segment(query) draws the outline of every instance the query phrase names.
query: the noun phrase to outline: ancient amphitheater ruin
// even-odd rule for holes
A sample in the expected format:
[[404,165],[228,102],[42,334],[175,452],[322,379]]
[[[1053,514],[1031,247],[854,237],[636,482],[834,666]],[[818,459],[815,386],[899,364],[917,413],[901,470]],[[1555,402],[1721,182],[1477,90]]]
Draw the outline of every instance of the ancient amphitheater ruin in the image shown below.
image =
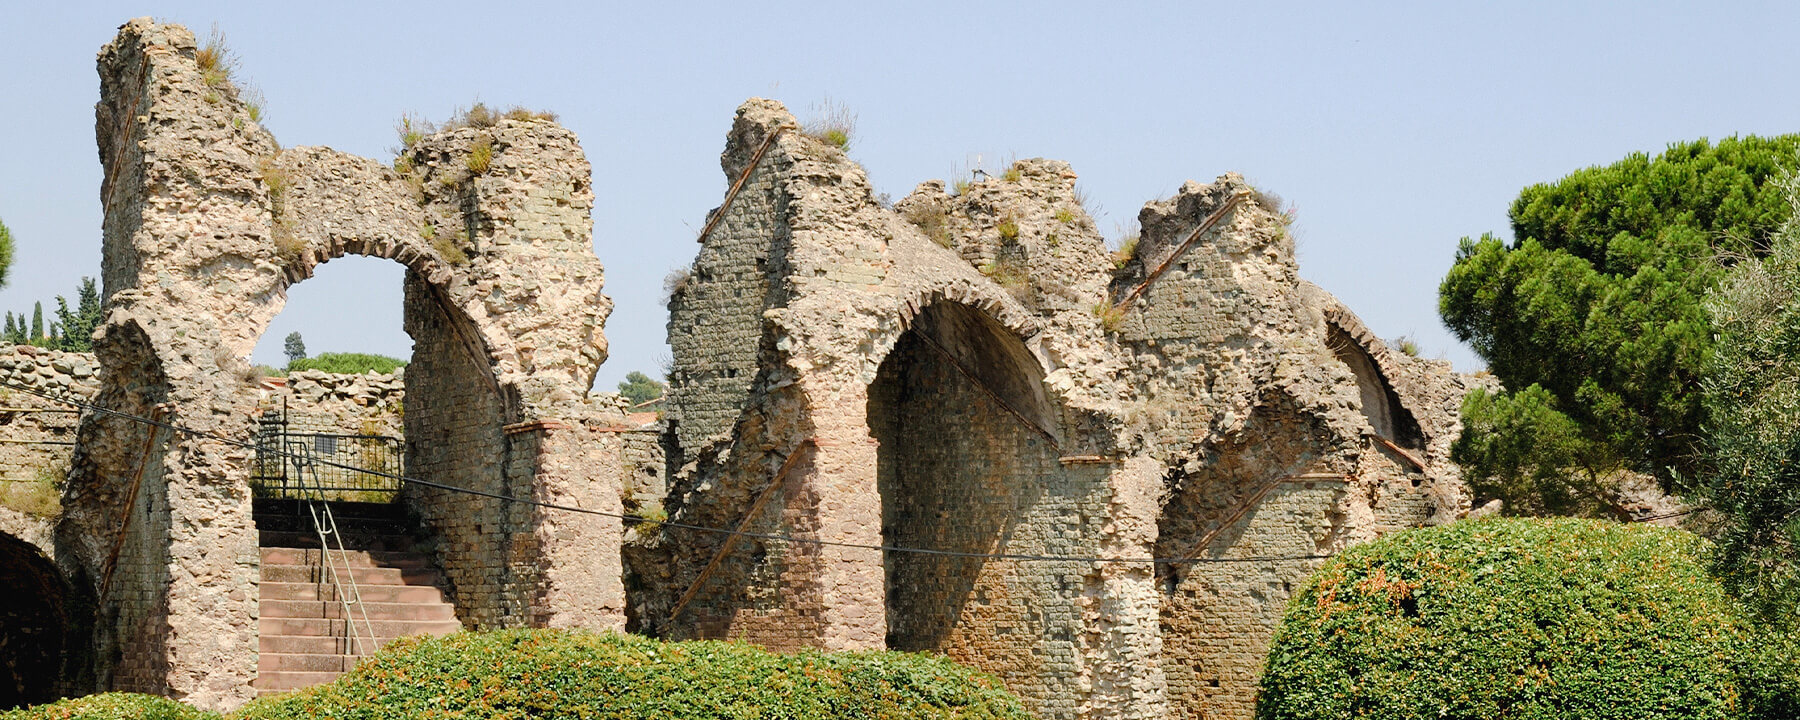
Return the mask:
[[[733,638],[777,648],[885,648],[942,653],[997,674],[1043,718],[1249,718],[1260,661],[1289,592],[1327,555],[1390,530],[1453,520],[1469,512],[1469,496],[1447,456],[1467,378],[1389,348],[1332,296],[1299,278],[1287,219],[1234,174],[1145,205],[1137,252],[1117,262],[1077,199],[1070,166],[1037,158],[953,192],[934,180],[887,208],[841,149],[804,134],[780,103],[753,98],[738,110],[720,160],[730,190],[706,221],[692,268],[670,298],[671,389],[661,424],[642,426],[616,396],[589,390],[608,349],[601,330],[610,310],[592,238],[590,168],[574,133],[543,117],[505,118],[427,135],[393,165],[320,147],[282,148],[231,93],[207,82],[188,29],[135,19],[101,52],[96,131],[103,166],[105,320],[91,357],[19,349],[0,355],[8,480],[68,464],[58,513],[0,512],[0,576],[28,590],[5,601],[1,699],[14,702],[107,689],[165,693],[213,709],[332,676],[354,654],[332,584],[295,505],[260,489],[256,434],[276,398],[321,437],[394,438],[407,483],[345,554],[369,607],[393,613],[368,625],[366,642],[415,631],[551,626],[643,633],[666,638]],[[297,283],[344,254],[388,258],[405,266],[405,325],[415,352],[400,378],[294,376],[284,386],[255,378],[244,359]],[[84,412],[39,395],[93,403]]]

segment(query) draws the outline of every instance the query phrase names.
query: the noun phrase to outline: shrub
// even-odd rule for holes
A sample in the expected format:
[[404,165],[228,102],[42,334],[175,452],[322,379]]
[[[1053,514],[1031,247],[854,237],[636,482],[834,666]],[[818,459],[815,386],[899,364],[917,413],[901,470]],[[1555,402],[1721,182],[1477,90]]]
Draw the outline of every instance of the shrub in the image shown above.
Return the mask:
[[331,684],[251,702],[235,716],[247,720],[329,717],[344,720],[454,716],[466,720],[493,718],[558,717],[604,719],[667,718],[955,718],[971,720],[1029,718],[1018,700],[1000,687],[995,678],[936,656],[886,652],[824,653],[775,653],[743,644],[712,641],[665,643],[637,636],[545,630],[508,630],[397,640]]
[[950,212],[941,201],[918,202],[909,206],[903,214],[903,218],[920,229],[926,236],[942,247],[952,248],[956,245],[951,229]]
[[0,712],[0,720],[220,720],[218,714],[193,708],[176,701],[156,696],[132,693],[106,693],[58,701],[43,705]]
[[1490,519],[1404,532],[1350,549],[1322,566],[1290,601],[1269,655],[1257,708],[1258,720],[1430,718],[1486,719],[1732,718],[1739,708],[1742,623],[1719,583],[1705,572],[1705,542],[1680,530],[1572,519]]
[[383,355],[359,353],[336,353],[326,352],[310,358],[302,358],[290,362],[287,368],[288,372],[312,370],[344,374],[360,374],[371,372],[390,374],[407,364],[405,361]]

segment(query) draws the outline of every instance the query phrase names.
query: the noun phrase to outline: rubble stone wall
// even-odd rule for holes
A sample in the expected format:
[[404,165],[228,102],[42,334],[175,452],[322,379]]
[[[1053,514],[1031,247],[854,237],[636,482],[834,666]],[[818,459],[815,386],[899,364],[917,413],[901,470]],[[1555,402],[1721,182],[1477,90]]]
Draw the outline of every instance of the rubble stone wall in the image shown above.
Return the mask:
[[[61,557],[97,586],[96,685],[169,694],[207,708],[231,708],[249,699],[256,670],[258,552],[248,484],[250,452],[220,438],[250,438],[260,399],[245,359],[286,299],[286,288],[312,276],[318,265],[349,253],[390,259],[407,266],[407,305],[409,325],[447,336],[417,335],[410,383],[433,387],[432,368],[444,368],[488,394],[470,413],[424,413],[445,423],[479,423],[481,429],[408,426],[408,436],[504,436],[503,428],[588,413],[587,393],[606,348],[600,329],[611,304],[600,293],[603,274],[591,248],[589,167],[573,134],[543,117],[517,117],[440,131],[407,149],[406,177],[378,162],[318,147],[282,149],[254,117],[231,82],[198,67],[194,37],[186,28],[141,19],[128,22],[101,54],[96,133],[103,165],[105,319],[95,341],[102,376],[99,404],[142,414],[157,411],[164,420],[196,431],[159,439],[110,417],[84,419],[58,534],[74,551]],[[530,497],[538,468],[557,466],[571,480],[618,495],[616,467],[559,463],[558,457],[508,456],[521,450],[504,444],[496,454],[459,456],[453,475]],[[513,507],[504,522],[483,523],[480,531],[513,536],[447,547],[444,565],[518,568],[514,550],[559,537],[537,532],[543,513]],[[504,598],[482,597],[472,622],[504,625],[542,616],[539,593],[521,590]],[[581,602],[617,615],[622,591],[615,579],[592,585]],[[592,572],[585,567],[535,567],[535,585]],[[526,453],[571,452],[564,444],[527,443]],[[617,548],[617,520],[595,526]],[[127,518],[116,564],[111,547],[122,517]]]
[[[296,375],[284,393],[302,428],[401,428],[410,476],[508,499],[411,485],[403,495],[434,533],[460,619],[470,628],[548,626],[631,629],[667,637],[732,637],[779,648],[907,648],[942,652],[997,673],[1039,716],[1061,718],[1249,717],[1261,657],[1292,587],[1324,556],[1386,532],[1465,516],[1469,494],[1447,459],[1467,378],[1389,349],[1332,297],[1299,279],[1287,217],[1235,174],[1145,205],[1137,253],[1116,266],[1063,162],[1033,158],[952,192],[932,180],[889,209],[840,148],[807,135],[779,103],[752,99],[738,110],[720,165],[735,195],[710,218],[692,269],[671,284],[669,338],[675,355],[662,436],[654,443],[615,397],[590,393],[610,308],[592,247],[590,167],[573,133],[532,113],[460,120],[409,145],[392,166],[320,147],[280,148],[228,82],[198,68],[194,36],[179,26],[132,20],[101,53],[96,133],[103,165],[105,320],[96,338],[95,403],[198,430],[176,433],[101,414],[81,418],[50,559],[95,609],[86,676],[94,688],[145,690],[224,710],[248,700],[256,670],[258,549],[247,485],[254,418],[270,406],[244,360],[285,302],[287,288],[346,253],[391,259],[405,266],[405,324],[415,349],[403,380]],[[627,536],[624,511],[770,538],[636,521]],[[0,374],[44,379],[36,362],[0,358]],[[937,557],[888,545],[1012,557]]]
[[30,394],[38,392],[87,400],[98,390],[97,363],[91,354],[47,350],[29,346],[16,346],[0,349],[0,382],[30,389],[26,392],[0,385],[0,492],[6,493],[0,507],[14,503],[29,506],[17,509],[52,518],[61,499],[56,491],[67,475],[81,410]]
[[[952,193],[930,181],[889,210],[874,202],[861,170],[834,148],[790,131],[774,140],[699,251],[694,269],[672,298],[670,331],[677,371],[670,396],[670,517],[684,522],[825,540],[838,545],[710,538],[673,528],[631,541],[634,628],[671,637],[734,637],[780,647],[887,647],[941,651],[996,673],[1042,717],[1249,717],[1263,654],[1293,587],[1326,556],[1385,532],[1462,517],[1469,502],[1446,452],[1458,429],[1454,404],[1468,382],[1439,367],[1394,354],[1334,299],[1299,279],[1287,217],[1234,174],[1145,206],[1139,250],[1117,270],[1072,187],[1076,176],[1066,164],[1034,159]],[[778,129],[798,126],[779,104],[754,99],[741,107],[721,162],[730,182]],[[1029,554],[1031,559],[948,557],[863,549],[880,544],[964,552]]]

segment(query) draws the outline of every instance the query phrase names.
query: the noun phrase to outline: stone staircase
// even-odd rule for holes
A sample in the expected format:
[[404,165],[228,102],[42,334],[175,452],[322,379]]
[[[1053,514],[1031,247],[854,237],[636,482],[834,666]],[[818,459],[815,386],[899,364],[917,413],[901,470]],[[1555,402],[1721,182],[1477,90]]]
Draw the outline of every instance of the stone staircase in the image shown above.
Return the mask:
[[363,629],[362,612],[353,614],[363,646],[352,649],[343,605],[323,567],[319,542],[304,504],[294,500],[256,500],[262,564],[260,591],[260,654],[258,679],[253,683],[260,696],[326,683],[352,667],[358,659],[395,638],[418,634],[445,634],[462,629],[442,588],[443,578],[428,553],[419,549],[400,505],[393,503],[331,502],[346,552],[331,555],[341,573],[347,563],[374,635],[371,640]]

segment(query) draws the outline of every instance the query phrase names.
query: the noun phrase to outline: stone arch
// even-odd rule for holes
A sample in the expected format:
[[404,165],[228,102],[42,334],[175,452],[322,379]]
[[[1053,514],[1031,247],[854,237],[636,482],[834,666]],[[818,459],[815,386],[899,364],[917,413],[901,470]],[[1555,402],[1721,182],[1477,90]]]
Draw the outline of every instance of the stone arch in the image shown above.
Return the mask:
[[[1102,516],[1106,494],[1106,471],[1061,463],[1062,412],[1045,387],[1043,366],[1021,336],[981,307],[944,299],[917,308],[883,359],[867,393],[866,422],[876,445],[876,489],[880,497],[882,543],[891,546],[976,554],[1087,555],[1081,518]],[[887,648],[940,652],[1008,678],[1010,686],[1042,709],[1054,708],[1054,687],[1076,681],[1081,660],[1074,632],[1086,566],[887,551],[883,554]]]
[[[197,67],[195,37],[183,27],[138,19],[101,52],[102,95],[96,125],[106,175],[103,262],[107,319],[95,344],[105,378],[97,403],[136,414],[158,411],[164,421],[199,432],[150,434],[90,416],[81,433],[89,461],[76,461],[66,536],[82,541],[81,562],[95,578],[111,571],[109,520],[141,518],[124,544],[113,586],[97,598],[99,685],[175,695],[203,707],[228,709],[248,699],[256,672],[258,544],[248,488],[250,453],[233,439],[248,438],[257,399],[247,388],[248,355],[285,301],[286,289],[334,258],[352,253],[392,259],[406,266],[408,333],[414,335],[424,402],[405,417],[422,469],[437,481],[485,492],[617,510],[616,470],[594,457],[589,428],[616,425],[604,410],[587,404],[587,391],[606,350],[601,327],[610,309],[592,246],[590,169],[573,133],[538,115],[437,132],[408,148],[404,175],[378,162],[323,148],[281,149],[229,86],[221,87]],[[617,548],[617,521],[557,529],[542,511],[488,498],[422,493],[415,507],[447,541],[446,562],[465,624],[477,627],[558,623],[614,628],[622,618],[616,556],[596,559],[590,548]],[[141,471],[142,493],[129,505],[121,488]]]
[[56,565],[34,545],[8,534],[0,533],[0,586],[8,589],[0,595],[0,709],[53,701],[68,691],[68,658],[82,651],[74,588],[65,582]]
[[1418,449],[1424,446],[1424,437],[1417,421],[1410,410],[1403,404],[1382,369],[1366,346],[1337,323],[1327,322],[1327,344],[1334,356],[1350,370],[1355,379],[1362,404],[1362,413],[1376,435],[1405,447]]
[[1240,717],[1253,711],[1255,682],[1270,638],[1291,593],[1319,562],[1304,560],[1264,560],[1253,562],[1203,562],[1220,559],[1301,557],[1328,553],[1339,539],[1339,504],[1349,490],[1350,477],[1335,454],[1340,444],[1330,426],[1282,390],[1266,390],[1242,426],[1206,445],[1197,467],[1171,468],[1166,479],[1168,490],[1158,522],[1156,558],[1200,558],[1202,562],[1158,564],[1155,575],[1161,596],[1162,665],[1171,718]]

